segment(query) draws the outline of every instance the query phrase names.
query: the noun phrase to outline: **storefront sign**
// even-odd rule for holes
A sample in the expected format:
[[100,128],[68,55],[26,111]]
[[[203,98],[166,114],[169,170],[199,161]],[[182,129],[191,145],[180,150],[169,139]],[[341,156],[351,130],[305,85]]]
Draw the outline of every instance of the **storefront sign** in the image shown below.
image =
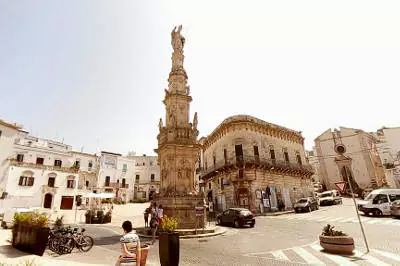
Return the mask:
[[197,216],[203,216],[204,211],[203,208],[204,207],[195,207],[196,215]]

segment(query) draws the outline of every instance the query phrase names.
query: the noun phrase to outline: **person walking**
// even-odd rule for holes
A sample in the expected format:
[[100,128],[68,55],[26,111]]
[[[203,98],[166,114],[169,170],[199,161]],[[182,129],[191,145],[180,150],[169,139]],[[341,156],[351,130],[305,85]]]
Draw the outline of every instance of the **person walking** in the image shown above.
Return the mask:
[[155,242],[155,240],[159,224],[159,222],[158,218],[155,213],[154,211],[152,214],[152,217],[150,221],[150,225],[152,233],[152,244],[151,242],[152,246]]

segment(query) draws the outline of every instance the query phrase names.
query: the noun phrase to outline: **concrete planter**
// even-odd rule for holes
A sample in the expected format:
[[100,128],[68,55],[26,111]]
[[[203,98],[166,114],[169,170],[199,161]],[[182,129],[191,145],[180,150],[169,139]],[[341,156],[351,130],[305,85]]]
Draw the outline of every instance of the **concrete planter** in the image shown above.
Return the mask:
[[180,248],[179,234],[175,232],[173,233],[164,233],[160,234],[159,239],[159,252],[160,262],[161,266],[179,266]]
[[354,240],[352,237],[346,236],[326,236],[320,235],[319,238],[321,247],[325,249],[326,251],[330,253],[341,254],[345,254],[349,255],[352,254],[355,247],[354,244]]

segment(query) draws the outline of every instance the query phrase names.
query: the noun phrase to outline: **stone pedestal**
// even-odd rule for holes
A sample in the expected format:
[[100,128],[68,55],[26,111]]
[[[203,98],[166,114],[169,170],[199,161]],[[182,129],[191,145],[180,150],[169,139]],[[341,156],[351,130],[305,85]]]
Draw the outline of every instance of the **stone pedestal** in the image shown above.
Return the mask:
[[[200,193],[199,195],[177,196],[163,196],[157,195],[156,200],[157,204],[161,204],[163,207],[163,214],[177,219],[178,221],[178,229],[188,229],[203,228],[206,223],[205,210],[203,197]],[[196,217],[196,207],[203,207],[203,216]]]

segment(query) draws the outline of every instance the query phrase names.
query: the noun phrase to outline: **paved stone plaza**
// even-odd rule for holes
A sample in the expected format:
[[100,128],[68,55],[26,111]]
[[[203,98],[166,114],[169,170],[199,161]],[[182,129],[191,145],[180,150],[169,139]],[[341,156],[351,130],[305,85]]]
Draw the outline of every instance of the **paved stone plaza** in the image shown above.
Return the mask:
[[[357,219],[351,199],[344,199],[344,205],[322,207],[317,211],[311,213],[297,214],[292,213],[278,216],[263,216],[257,217],[255,227],[242,229],[228,228],[225,234],[209,238],[197,239],[181,239],[181,265],[302,265],[306,264],[335,265],[400,265],[400,244],[398,240],[400,236],[400,221],[389,217],[381,218],[363,217],[366,232],[371,252],[363,257],[365,249],[359,225],[355,223]],[[95,240],[95,247],[88,253],[82,253],[75,251],[71,254],[56,257],[48,251],[40,261],[46,261],[41,265],[56,265],[50,263],[54,262],[65,261],[68,265],[81,265],[76,263],[84,263],[88,265],[113,265],[120,252],[119,240],[121,232],[120,228],[115,225],[84,225]],[[327,223],[333,224],[339,229],[354,237],[356,244],[356,253],[350,257],[334,256],[321,252],[317,240],[318,235]],[[149,251],[148,265],[159,265],[158,250],[158,241]],[[0,261],[5,261],[5,251],[10,251],[6,243],[2,242]],[[134,209],[137,214],[144,205],[131,204],[121,207]],[[20,255],[9,253],[12,261],[21,261]],[[132,217],[135,225],[141,226],[139,216]],[[7,231],[1,230],[2,236],[7,236]],[[146,238],[141,240],[147,242]]]

